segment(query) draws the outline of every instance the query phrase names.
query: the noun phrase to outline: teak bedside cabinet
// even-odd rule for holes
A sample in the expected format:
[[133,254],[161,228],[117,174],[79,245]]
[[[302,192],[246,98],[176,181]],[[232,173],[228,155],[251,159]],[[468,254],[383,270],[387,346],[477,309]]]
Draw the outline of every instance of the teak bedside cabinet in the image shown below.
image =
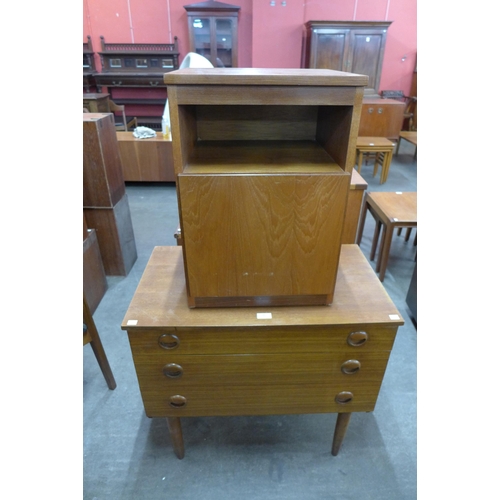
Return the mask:
[[355,162],[356,141],[366,76],[321,69],[186,69],[170,72],[164,76],[169,98],[174,168],[176,177],[188,302],[190,307],[211,307],[323,305],[332,303],[337,273],[344,219],[352,169]]
[[183,268],[182,246],[155,247],[120,328],[127,331],[145,410],[148,417],[166,417],[175,453],[180,459],[185,455],[180,419],[186,417],[338,413],[332,448],[333,456],[338,453],[348,426],[351,412],[369,412],[374,410],[397,330],[404,322],[358,245],[342,245],[335,296],[332,305],[304,307],[189,308],[186,299],[186,286]]

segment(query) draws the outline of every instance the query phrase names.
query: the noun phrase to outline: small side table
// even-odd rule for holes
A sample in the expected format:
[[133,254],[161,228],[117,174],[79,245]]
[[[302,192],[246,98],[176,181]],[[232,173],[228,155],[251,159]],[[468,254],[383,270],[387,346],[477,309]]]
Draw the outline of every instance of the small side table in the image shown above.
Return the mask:
[[357,153],[357,169],[360,174],[364,154],[375,154],[375,158],[374,171],[373,175],[376,176],[379,164],[381,167],[380,183],[382,184],[386,182],[392,160],[393,152],[395,144],[387,138],[381,137],[358,137],[356,145]]
[[376,223],[370,255],[370,260],[374,260],[378,242],[381,227],[383,226],[382,240],[376,267],[376,272],[378,272],[380,281],[384,280],[394,229],[404,227],[408,228],[417,227],[417,192],[372,192],[366,194],[361,216],[357,240],[358,246],[362,238],[367,210],[371,213],[374,218]]
[[399,136],[396,149],[396,155],[398,154],[400,145],[402,139],[407,141],[414,145],[415,146],[415,150],[413,158],[416,159],[417,153],[417,132],[415,131],[401,131],[399,135]]

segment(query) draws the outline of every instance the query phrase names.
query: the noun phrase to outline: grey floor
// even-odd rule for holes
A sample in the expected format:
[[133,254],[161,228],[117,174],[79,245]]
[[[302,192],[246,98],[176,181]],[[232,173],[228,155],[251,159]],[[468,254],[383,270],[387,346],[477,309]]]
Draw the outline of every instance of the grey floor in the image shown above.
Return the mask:
[[[175,187],[169,184],[127,185],[127,191],[139,258],[127,277],[108,277],[108,290],[93,315],[117,383],[115,391],[108,389],[90,346],[83,347],[83,357],[83,498],[89,500],[114,499],[237,500],[307,500],[311,499],[402,500],[417,498],[417,459],[416,384],[417,331],[406,303],[406,296],[415,264],[415,247],[401,236],[394,236],[387,273],[383,284],[406,322],[399,330],[374,413],[354,413],[338,457],[331,456],[331,440],[337,415],[331,414],[257,417],[193,418],[182,421],[187,456],[181,462],[173,454],[166,423],[163,419],[148,419],[144,412],[127,337],[120,325],[154,246],[175,245],[174,235],[178,220]],[[367,182],[369,191],[417,191],[417,162],[413,157],[414,147],[404,141],[393,160],[387,182],[380,186],[379,174],[374,179],[371,163],[363,166],[361,174]],[[374,226],[372,218],[368,214],[361,249],[368,259]]]

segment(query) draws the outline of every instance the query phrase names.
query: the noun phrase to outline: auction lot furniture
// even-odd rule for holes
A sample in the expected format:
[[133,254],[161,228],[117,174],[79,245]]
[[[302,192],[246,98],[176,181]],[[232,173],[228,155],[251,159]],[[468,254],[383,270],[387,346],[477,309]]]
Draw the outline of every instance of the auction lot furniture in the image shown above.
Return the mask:
[[379,164],[381,167],[380,183],[382,184],[386,182],[389,173],[390,165],[392,161],[393,152],[395,144],[388,139],[381,137],[363,137],[359,136],[357,139],[356,148],[358,157],[357,158],[357,167],[359,174],[361,171],[363,158],[365,154],[370,155],[375,153],[375,160],[373,176],[376,176]]
[[394,229],[406,227],[407,231],[406,241],[408,241],[409,233],[412,227],[417,227],[417,192],[372,192],[366,193],[364,205],[361,215],[358,234],[357,243],[359,245],[362,238],[366,216],[368,210],[372,215],[376,222],[372,245],[371,249],[370,260],[374,259],[377,248],[381,227],[383,227],[382,237],[376,269],[379,274],[380,281],[384,281]]
[[122,162],[124,181],[131,181],[156,182],[175,182],[172,151],[172,143],[171,139],[164,139],[162,132],[157,132],[156,137],[141,139],[136,138],[132,132],[117,132],[118,145]]
[[89,229],[95,229],[104,268],[107,276],[126,276],[137,259],[137,252],[128,199],[125,189],[121,160],[117,141],[113,115],[109,113],[82,113],[83,117],[83,206],[85,219]]
[[330,69],[367,75],[369,80],[364,92],[366,97],[371,96],[378,98],[378,92],[382,69],[387,32],[392,21],[330,21],[324,20],[318,21],[310,20],[305,25],[303,35],[302,60],[301,67]]
[[399,136],[396,149],[396,156],[399,152],[399,149],[401,141],[401,140],[405,140],[409,142],[415,146],[414,159],[416,159],[417,153],[417,131],[401,131],[399,135]]
[[359,136],[374,136],[387,138],[396,141],[403,126],[406,106],[404,102],[393,99],[369,98],[364,98],[362,107],[359,131]]
[[120,328],[127,331],[145,411],[148,417],[166,417],[175,453],[180,459],[185,455],[180,419],[186,417],[330,413],[338,413],[332,448],[333,456],[339,452],[352,412],[368,412],[374,410],[397,330],[404,322],[394,305],[357,245],[342,245],[335,297],[330,306],[190,309],[187,305],[182,246],[155,247]]
[[189,306],[194,307],[229,307],[269,305],[314,305],[331,303],[335,285],[347,199],[356,150],[356,138],[366,76],[329,70],[303,69],[212,69],[184,69],[165,74],[169,98],[173,153]]

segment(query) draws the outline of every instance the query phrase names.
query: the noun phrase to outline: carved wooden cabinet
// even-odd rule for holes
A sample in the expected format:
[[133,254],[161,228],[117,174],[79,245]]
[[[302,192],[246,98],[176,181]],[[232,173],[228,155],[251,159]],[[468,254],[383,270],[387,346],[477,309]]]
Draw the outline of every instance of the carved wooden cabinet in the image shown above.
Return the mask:
[[101,50],[99,54],[102,66],[102,71],[94,76],[98,92],[106,88],[111,100],[120,105],[125,105],[127,117],[136,117],[139,125],[161,130],[161,119],[167,98],[166,87],[163,81],[163,74],[179,68],[179,53],[177,37],[174,37],[174,44],[164,44],[107,43],[101,35]]
[[204,2],[183,6],[187,13],[190,47],[190,51],[198,53],[210,60],[214,67],[238,67],[238,15],[240,10],[239,6],[222,3],[217,1],[210,0]]
[[179,65],[179,53],[176,36],[173,44],[125,44],[106,43],[104,37],[101,36],[101,50],[99,54],[102,66],[102,72],[95,76],[99,89],[104,86],[111,87],[144,87],[149,88],[153,87],[164,86],[163,76],[166,72],[178,69]]
[[345,212],[355,154],[357,135],[366,76],[328,70],[300,69],[215,69],[181,69],[165,75],[169,97],[174,167],[176,175],[188,301],[190,307],[220,307],[270,305],[306,305],[331,303],[335,285]]
[[302,68],[325,68],[362,74],[369,76],[369,82],[365,89],[365,96],[378,96],[379,86],[385,47],[387,31],[392,21],[310,21],[305,24],[302,58]]
[[87,35],[87,42],[83,42],[83,87],[86,92],[90,92],[95,85],[94,77],[96,70],[93,47],[92,44],[91,37]]

